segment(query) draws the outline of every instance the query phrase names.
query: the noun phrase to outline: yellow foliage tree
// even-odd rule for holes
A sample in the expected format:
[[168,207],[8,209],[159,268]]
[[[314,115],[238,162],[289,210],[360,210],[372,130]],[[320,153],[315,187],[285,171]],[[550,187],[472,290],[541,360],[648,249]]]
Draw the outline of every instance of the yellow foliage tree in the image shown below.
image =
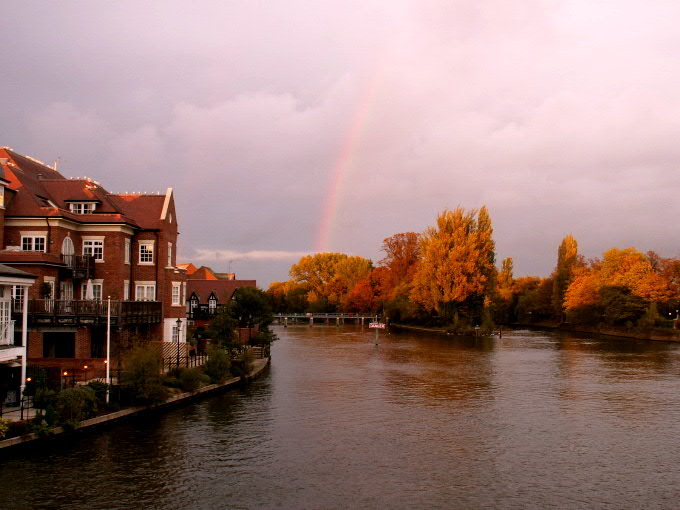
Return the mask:
[[484,296],[494,271],[494,242],[492,238],[493,231],[490,218],[486,206],[478,210],[466,211],[460,207],[452,211],[446,210],[437,217],[437,225],[426,230],[421,239],[420,248],[421,259],[414,277],[414,286],[411,296],[413,300],[430,310],[435,310],[449,317],[450,306],[464,301],[473,295]]

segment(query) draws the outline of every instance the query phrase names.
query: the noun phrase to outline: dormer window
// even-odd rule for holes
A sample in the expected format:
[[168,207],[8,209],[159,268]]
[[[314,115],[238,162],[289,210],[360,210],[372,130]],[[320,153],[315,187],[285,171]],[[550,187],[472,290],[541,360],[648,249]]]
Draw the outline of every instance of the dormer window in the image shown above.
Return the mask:
[[214,294],[211,293],[211,294],[208,300],[208,308],[211,313],[214,313],[217,307],[217,299]]
[[91,214],[95,211],[96,207],[96,203],[92,202],[69,202],[70,211],[75,214]]
[[199,307],[199,299],[196,295],[195,293],[191,295],[190,302],[190,307],[192,310]]

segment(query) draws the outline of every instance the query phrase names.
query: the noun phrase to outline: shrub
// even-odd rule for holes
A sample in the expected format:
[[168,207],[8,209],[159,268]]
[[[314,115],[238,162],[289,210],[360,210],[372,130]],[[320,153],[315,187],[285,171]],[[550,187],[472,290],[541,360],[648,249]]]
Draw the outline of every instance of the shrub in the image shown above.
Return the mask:
[[97,399],[93,389],[86,387],[79,387],[62,390],[57,396],[55,406],[58,419],[61,424],[67,427],[73,427],[77,426],[79,422],[94,415],[97,408]]
[[96,381],[90,381],[86,386],[93,390],[98,401],[102,403],[105,402],[108,386],[105,382],[94,380]]
[[208,351],[208,359],[205,364],[204,370],[205,374],[209,377],[212,383],[222,383],[229,377],[230,373],[231,361],[229,356],[225,350],[215,346],[211,346]]
[[134,402],[140,404],[153,404],[161,402],[167,399],[168,395],[168,390],[163,386],[161,372],[162,362],[159,350],[150,345],[145,346],[139,346],[131,350],[126,357],[124,361],[124,371],[122,375],[122,382],[126,389],[130,394]]
[[9,420],[4,419],[0,417],[0,439],[4,439],[7,434],[9,430],[10,423]]
[[237,377],[247,377],[252,369],[254,358],[252,354],[249,350],[243,350],[237,357],[232,364],[231,369],[232,374]]
[[203,372],[198,368],[185,368],[180,371],[179,378],[179,385],[182,390],[188,392],[195,392],[203,385],[210,381],[209,377],[203,374]]

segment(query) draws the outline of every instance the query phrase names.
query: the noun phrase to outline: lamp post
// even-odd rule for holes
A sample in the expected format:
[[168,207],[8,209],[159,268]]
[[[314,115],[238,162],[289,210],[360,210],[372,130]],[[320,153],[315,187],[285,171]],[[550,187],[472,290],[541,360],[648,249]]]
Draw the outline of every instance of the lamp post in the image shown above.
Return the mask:
[[179,317],[176,322],[177,324],[177,330],[176,334],[177,342],[177,368],[179,368],[180,364],[180,334],[182,321]]

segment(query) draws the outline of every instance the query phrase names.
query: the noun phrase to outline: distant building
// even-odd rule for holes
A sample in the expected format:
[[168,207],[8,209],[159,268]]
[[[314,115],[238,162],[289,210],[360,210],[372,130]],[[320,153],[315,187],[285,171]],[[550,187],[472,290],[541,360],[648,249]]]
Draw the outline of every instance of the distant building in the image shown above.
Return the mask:
[[204,329],[208,326],[210,321],[225,305],[231,301],[236,290],[241,287],[257,287],[257,280],[237,280],[234,273],[215,273],[211,268],[204,266],[197,268],[192,264],[179,265],[187,270],[187,316],[190,325],[194,326],[194,334],[202,337]]
[[165,341],[183,341],[186,324],[186,273],[175,265],[178,231],[173,191],[170,187],[164,194],[111,193],[89,178],[66,178],[54,168],[5,148],[0,149],[0,263],[35,274],[38,278],[30,290],[20,284],[12,288],[13,309],[18,314],[27,298],[28,302],[28,357],[30,363],[81,378],[99,376],[104,369],[107,315],[107,298],[111,297],[112,345],[116,346],[137,339]]

